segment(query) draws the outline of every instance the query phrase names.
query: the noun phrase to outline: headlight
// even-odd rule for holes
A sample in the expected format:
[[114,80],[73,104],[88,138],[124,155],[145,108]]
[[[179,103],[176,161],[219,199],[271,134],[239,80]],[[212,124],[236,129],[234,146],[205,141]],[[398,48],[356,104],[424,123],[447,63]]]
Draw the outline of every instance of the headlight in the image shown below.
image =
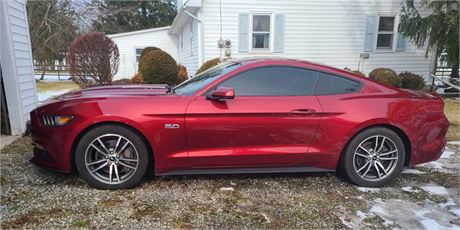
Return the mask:
[[43,115],[42,118],[42,124],[45,126],[63,126],[67,124],[74,118],[73,116],[65,115]]

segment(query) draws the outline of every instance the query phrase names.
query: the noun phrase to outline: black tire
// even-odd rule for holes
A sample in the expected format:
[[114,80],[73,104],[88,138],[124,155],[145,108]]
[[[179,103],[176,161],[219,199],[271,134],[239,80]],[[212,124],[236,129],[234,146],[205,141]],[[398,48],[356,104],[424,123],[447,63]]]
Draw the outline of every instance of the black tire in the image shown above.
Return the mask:
[[[396,133],[389,129],[382,127],[373,127],[365,130],[356,135],[350,142],[343,153],[340,164],[341,173],[355,185],[363,187],[381,187],[396,177],[402,172],[406,153],[402,139]],[[375,149],[379,150],[380,146],[383,141],[383,146],[378,153]],[[384,174],[385,170],[387,168],[387,174]],[[377,147],[375,144],[377,139]]]
[[[121,189],[133,187],[139,183],[146,173],[149,163],[149,151],[147,145],[139,135],[131,129],[120,125],[102,125],[94,128],[87,132],[80,140],[76,148],[75,159],[78,171],[84,180],[94,187],[101,189]],[[87,165],[89,161],[97,162],[95,161],[104,161],[94,165]],[[102,144],[98,145],[98,138],[104,143],[104,147]],[[100,170],[93,172],[92,171],[102,166]],[[123,179],[123,172],[126,172],[125,176]],[[118,147],[116,144],[117,140],[119,143]],[[111,169],[109,164],[113,164]],[[91,146],[92,143],[96,147]],[[116,170],[116,178],[114,175]],[[105,155],[103,153],[110,153]],[[109,170],[112,172],[110,175]],[[130,156],[125,156],[127,154]]]

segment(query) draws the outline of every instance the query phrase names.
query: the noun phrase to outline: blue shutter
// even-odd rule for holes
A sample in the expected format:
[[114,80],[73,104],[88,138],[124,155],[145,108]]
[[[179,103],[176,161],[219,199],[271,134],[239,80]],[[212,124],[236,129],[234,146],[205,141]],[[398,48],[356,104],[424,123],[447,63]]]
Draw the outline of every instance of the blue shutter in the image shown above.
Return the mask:
[[400,33],[398,33],[397,36],[397,40],[396,51],[399,52],[405,51],[406,44],[406,40],[404,36]]
[[284,51],[284,43],[285,23],[285,15],[283,14],[275,14],[275,19],[274,26],[275,24],[274,32],[275,30],[274,37],[274,52],[281,53]]
[[239,15],[238,28],[238,51],[244,53],[249,51],[249,14],[247,13],[240,13]]
[[375,44],[376,40],[377,23],[378,17],[375,15],[367,15],[366,17],[365,30],[364,47],[364,51],[366,52],[370,52],[374,51]]

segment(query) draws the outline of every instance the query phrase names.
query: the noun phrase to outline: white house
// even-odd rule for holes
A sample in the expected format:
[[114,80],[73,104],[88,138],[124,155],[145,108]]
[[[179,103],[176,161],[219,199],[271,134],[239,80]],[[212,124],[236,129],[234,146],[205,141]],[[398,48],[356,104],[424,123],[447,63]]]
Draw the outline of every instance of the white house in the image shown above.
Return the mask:
[[[403,71],[410,71],[427,77],[430,69],[431,57],[425,58],[425,50],[417,48],[397,33],[399,14],[401,10],[401,0],[342,0],[287,0],[283,1],[273,0],[190,0],[182,2],[177,2],[180,7],[169,31],[178,37],[178,62],[186,66],[189,74],[193,75],[198,67],[206,60],[222,56],[228,51],[232,57],[237,58],[251,56],[276,56],[309,60],[341,68],[347,67],[353,69],[358,69],[365,73],[369,73],[373,69],[379,67],[386,67],[391,68],[398,72]],[[219,39],[231,41],[231,48],[218,48]]]
[[33,74],[33,63],[26,9],[26,0],[2,0],[0,3],[0,63],[1,89],[1,110],[2,134],[9,134],[18,135],[23,133],[26,128],[26,122],[30,119],[29,112],[35,108],[37,104],[35,81]]
[[152,46],[160,48],[168,53],[177,60],[178,54],[176,36],[169,34],[170,26],[166,27],[163,27],[136,31],[116,34],[108,35],[117,45],[120,53],[120,64],[119,69],[114,78],[116,80],[124,78],[132,78],[135,74],[137,72],[140,55],[143,48]]

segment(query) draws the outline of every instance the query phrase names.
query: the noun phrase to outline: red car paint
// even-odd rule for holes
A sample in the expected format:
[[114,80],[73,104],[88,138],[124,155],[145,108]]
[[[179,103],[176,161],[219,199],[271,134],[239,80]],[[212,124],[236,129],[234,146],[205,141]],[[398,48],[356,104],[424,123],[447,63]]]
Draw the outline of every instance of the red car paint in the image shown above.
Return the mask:
[[[448,126],[448,122],[443,112],[444,103],[438,96],[426,93],[403,90],[383,85],[350,72],[304,61],[285,59],[252,59],[236,61],[240,66],[215,80],[193,94],[187,96],[167,93],[163,85],[140,85],[100,87],[85,89],[63,95],[50,101],[31,112],[32,140],[36,146],[32,163],[66,172],[71,172],[74,159],[74,150],[80,136],[93,126],[103,123],[119,123],[131,127],[144,137],[152,151],[154,162],[154,169],[157,175],[179,170],[211,168],[270,167],[299,166],[320,168],[326,170],[335,170],[341,153],[349,140],[361,130],[374,126],[386,126],[398,132],[408,148],[409,158],[405,165],[414,165],[438,159],[445,145],[445,136]],[[330,73],[361,82],[363,87],[357,92],[336,95],[304,96],[273,96],[267,97],[243,96],[219,102],[207,99],[203,94],[220,82],[238,73],[256,67],[275,65],[292,66]],[[61,127],[44,127],[39,120],[42,115],[71,115],[75,117],[69,124]],[[165,124],[177,124],[179,128],[166,130]]]

